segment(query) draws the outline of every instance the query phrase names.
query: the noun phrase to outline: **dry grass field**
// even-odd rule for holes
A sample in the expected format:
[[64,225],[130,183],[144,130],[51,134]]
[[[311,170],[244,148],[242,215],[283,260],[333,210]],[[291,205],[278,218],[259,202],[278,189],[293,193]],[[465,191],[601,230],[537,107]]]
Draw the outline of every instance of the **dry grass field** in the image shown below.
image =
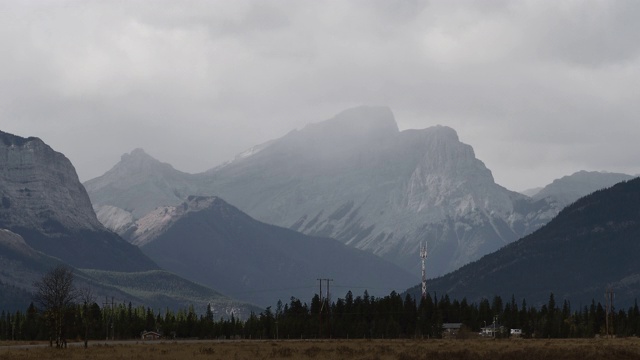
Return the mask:
[[88,349],[72,345],[66,349],[55,349],[39,347],[25,349],[18,347],[30,344],[0,343],[0,359],[19,359],[30,360],[53,359],[137,359],[141,360],[172,359],[222,359],[226,360],[287,359],[291,360],[324,359],[383,360],[486,359],[496,360],[503,359],[531,360],[548,359],[560,360],[578,359],[582,360],[597,359],[640,359],[640,339],[634,338],[621,339],[523,340],[498,340],[494,341],[485,339],[463,340],[343,340],[321,341],[236,341],[162,342],[146,343],[140,342],[101,344],[95,343]]

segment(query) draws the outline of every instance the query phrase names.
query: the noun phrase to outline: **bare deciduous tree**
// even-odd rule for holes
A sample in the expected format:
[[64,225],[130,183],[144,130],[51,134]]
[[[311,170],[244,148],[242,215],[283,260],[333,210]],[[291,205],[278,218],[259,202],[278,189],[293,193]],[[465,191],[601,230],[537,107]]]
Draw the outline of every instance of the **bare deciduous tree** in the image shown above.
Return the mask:
[[66,347],[65,330],[65,313],[74,302],[77,296],[77,293],[73,284],[73,274],[72,269],[63,265],[61,265],[54,268],[45,274],[40,281],[33,283],[36,290],[36,301],[42,308],[50,326],[50,346],[52,346],[52,339],[55,338],[56,348]]
[[84,327],[84,347],[88,349],[88,342],[89,330],[95,319],[93,319],[91,310],[91,306],[95,301],[95,296],[91,288],[87,287],[79,288],[78,294],[80,301],[82,304],[82,319]]

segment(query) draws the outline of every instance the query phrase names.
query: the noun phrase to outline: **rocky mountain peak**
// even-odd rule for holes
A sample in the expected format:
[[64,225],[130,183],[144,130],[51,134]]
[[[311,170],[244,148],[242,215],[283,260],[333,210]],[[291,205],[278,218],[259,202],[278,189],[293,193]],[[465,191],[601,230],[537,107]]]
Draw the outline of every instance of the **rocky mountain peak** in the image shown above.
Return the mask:
[[450,141],[458,142],[460,141],[456,130],[448,126],[440,125],[436,125],[426,129],[428,134],[432,136],[436,136],[440,139]]
[[87,193],[78,180],[76,172],[70,161],[62,154],[55,151],[39,139],[34,137],[24,138],[1,132],[0,153],[0,195],[2,202],[0,209],[0,226],[10,228],[18,226],[34,228],[51,233],[56,233],[58,227],[74,229],[98,229],[102,228],[94,214]]
[[171,165],[161,162],[145,152],[142,148],[137,148],[129,153],[126,153],[121,156],[121,161],[113,168],[122,171],[141,172],[150,171],[160,171],[174,169]]
[[131,153],[126,153],[121,156],[121,163],[129,163],[142,164],[146,163],[153,164],[160,164],[161,162],[153,157],[147,153],[141,148],[137,148],[130,152]]
[[85,268],[116,269],[154,269],[158,267],[137,249],[106,229],[98,220],[94,212],[87,192],[79,180],[74,167],[64,155],[55,151],[38,138],[22,138],[2,132],[0,144],[0,228],[7,229],[21,236],[27,244],[36,250],[67,262],[72,265]]
[[361,106],[342,111],[330,119],[322,122],[325,126],[338,126],[342,128],[351,129],[357,131],[367,130],[376,131],[386,131],[388,135],[398,132],[398,127],[393,114],[390,108],[385,106]]
[[170,164],[162,162],[149,155],[142,148],[138,148],[121,156],[121,160],[106,173],[102,176],[88,181],[84,184],[89,188],[99,188],[107,183],[111,183],[121,181],[129,182],[133,181],[135,182],[146,181],[150,176],[157,175],[176,177],[189,176],[189,174],[183,173],[173,168]]
[[22,146],[26,143],[30,142],[34,142],[41,141],[40,139],[33,137],[25,138],[21,137],[1,131],[0,132],[0,140],[4,145],[8,147],[11,146]]
[[293,148],[300,148],[313,157],[332,158],[364,149],[371,148],[374,144],[379,145],[381,141],[394,137],[399,132],[398,127],[392,112],[388,107],[376,107],[363,106],[343,111],[332,118],[324,121],[307,125],[301,130],[292,132],[275,143],[277,149],[283,148],[283,152],[289,152]]
[[367,139],[372,138],[395,135],[399,130],[392,111],[387,107],[383,107],[361,106],[343,111],[332,118],[318,123],[308,125],[301,131],[307,133],[312,133],[318,136],[332,136],[349,137],[352,141],[361,138]]
[[472,147],[461,142],[455,130],[446,126],[439,125],[419,130],[406,130],[401,132],[398,140],[399,146],[408,158],[412,158],[414,164],[402,202],[423,217],[432,221],[441,220],[445,217],[455,215],[459,216],[481,209],[485,209],[505,215],[513,210],[512,194],[496,184],[491,172],[482,161],[476,158]]
[[[138,218],[160,206],[178,204],[184,200],[187,195],[197,193],[191,181],[193,175],[176,170],[170,164],[164,163],[147,154],[143,149],[138,148],[127,154],[122,155],[121,161],[100,177],[88,181],[83,184],[91,196],[91,200],[100,218],[104,222],[101,216],[107,213],[114,213],[112,208],[107,211],[100,208],[105,205],[113,205],[114,196],[119,208],[132,214],[134,218]],[[146,200],[141,202],[133,200],[137,197],[142,197]]]

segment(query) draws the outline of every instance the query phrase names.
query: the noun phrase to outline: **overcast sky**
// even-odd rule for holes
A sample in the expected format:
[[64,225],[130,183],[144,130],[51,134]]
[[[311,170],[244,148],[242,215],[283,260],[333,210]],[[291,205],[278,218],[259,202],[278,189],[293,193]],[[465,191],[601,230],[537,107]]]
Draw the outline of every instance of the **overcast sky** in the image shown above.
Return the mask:
[[23,136],[37,136],[72,160],[82,181],[99,176],[119,161],[121,155],[141,146],[151,155],[186,172],[202,172],[246,149],[311,123],[324,120],[347,108],[360,105],[389,105],[401,129],[424,128],[439,124],[454,128],[463,142],[473,146],[477,157],[492,171],[497,183],[516,191],[536,187],[579,170],[600,170],[640,174],[640,1],[542,1],[447,1],[343,1],[171,1],[26,1],[0,0],[0,130]]

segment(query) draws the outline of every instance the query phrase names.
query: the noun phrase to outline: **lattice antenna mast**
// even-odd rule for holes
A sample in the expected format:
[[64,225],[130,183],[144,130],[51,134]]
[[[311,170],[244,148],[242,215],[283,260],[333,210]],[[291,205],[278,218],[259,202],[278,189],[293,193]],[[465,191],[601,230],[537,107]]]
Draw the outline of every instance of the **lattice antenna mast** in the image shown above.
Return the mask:
[[427,257],[428,252],[427,251],[427,244],[425,240],[425,244],[421,244],[420,251],[420,256],[422,264],[422,300],[426,299],[426,276],[425,261]]

